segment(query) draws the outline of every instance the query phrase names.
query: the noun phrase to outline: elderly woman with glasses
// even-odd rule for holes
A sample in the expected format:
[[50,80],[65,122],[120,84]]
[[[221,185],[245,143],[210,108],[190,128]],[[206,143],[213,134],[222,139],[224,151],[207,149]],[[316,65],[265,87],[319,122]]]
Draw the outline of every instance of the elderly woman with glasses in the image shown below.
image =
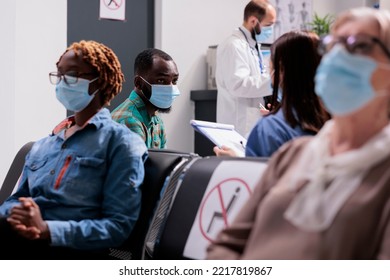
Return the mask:
[[368,8],[357,8],[341,14],[332,27],[331,35],[323,39],[322,50],[326,51],[315,76],[316,91],[333,117],[324,126],[316,136],[299,138],[282,147],[269,161],[269,165],[251,197],[230,226],[224,229],[208,249],[208,259],[390,259],[390,136],[389,113],[390,89],[390,12]]
[[50,80],[54,85],[57,98],[66,109],[75,113],[56,126],[51,135],[35,142],[27,157],[17,191],[0,206],[0,259],[85,259],[108,258],[109,248],[121,245],[128,237],[139,215],[141,196],[139,188],[144,176],[144,160],[147,154],[146,146],[140,137],[123,126],[113,121],[108,109],[104,108],[120,92],[124,78],[118,58],[109,47],[94,41],[81,41],[72,44],[62,55],[57,63],[57,71],[49,74]]

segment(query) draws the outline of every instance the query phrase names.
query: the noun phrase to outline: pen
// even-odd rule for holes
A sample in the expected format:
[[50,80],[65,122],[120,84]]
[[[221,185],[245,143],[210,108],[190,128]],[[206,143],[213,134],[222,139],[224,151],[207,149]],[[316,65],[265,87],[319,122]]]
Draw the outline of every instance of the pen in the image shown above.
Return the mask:
[[259,103],[259,105],[260,109],[264,110],[268,110],[269,109],[265,108],[265,106],[261,103]]
[[241,146],[245,149],[246,149],[245,144],[244,145],[243,141],[240,141]]

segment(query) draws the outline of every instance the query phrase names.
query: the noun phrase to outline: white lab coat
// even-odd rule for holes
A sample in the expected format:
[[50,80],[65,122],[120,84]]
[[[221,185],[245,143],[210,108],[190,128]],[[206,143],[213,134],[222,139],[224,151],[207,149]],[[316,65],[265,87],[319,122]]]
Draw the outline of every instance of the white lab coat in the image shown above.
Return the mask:
[[[254,47],[256,43],[251,36],[249,31],[242,26],[241,29],[245,32],[247,39],[239,29],[235,30],[231,36],[217,47],[216,74],[216,80],[218,93],[217,96],[217,122],[229,124],[233,124],[238,132],[242,135],[246,137],[261,116],[259,108],[259,102],[264,103],[263,97],[271,94],[270,85],[269,71],[261,75],[258,54]],[[251,49],[250,43],[253,47]]]

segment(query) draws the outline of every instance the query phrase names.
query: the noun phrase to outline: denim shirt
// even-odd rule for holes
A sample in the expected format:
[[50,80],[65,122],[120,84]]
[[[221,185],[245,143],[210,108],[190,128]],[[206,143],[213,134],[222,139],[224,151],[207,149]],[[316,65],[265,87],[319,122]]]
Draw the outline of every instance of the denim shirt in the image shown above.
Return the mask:
[[26,161],[17,191],[0,206],[0,215],[8,215],[11,208],[18,203],[18,197],[32,197],[39,206],[43,219],[47,222],[50,232],[52,246],[64,246],[79,249],[100,249],[117,246],[123,243],[129,235],[139,215],[141,199],[139,187],[144,177],[144,161],[147,155],[147,149],[140,136],[112,120],[108,109],[102,109],[89,121],[88,125],[65,140],[63,130],[56,134],[51,135],[36,142],[26,157]]

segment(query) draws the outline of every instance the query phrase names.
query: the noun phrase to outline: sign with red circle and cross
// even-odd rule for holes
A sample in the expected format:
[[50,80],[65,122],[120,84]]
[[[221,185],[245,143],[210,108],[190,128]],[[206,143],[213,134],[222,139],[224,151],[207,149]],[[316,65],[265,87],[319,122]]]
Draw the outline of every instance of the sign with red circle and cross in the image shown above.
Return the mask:
[[100,18],[103,19],[119,20],[124,21],[125,19],[125,1],[127,0],[100,0]]
[[123,0],[103,0],[104,4],[107,8],[112,10],[116,10],[120,9],[123,3]]
[[212,242],[216,233],[218,233],[222,226],[223,228],[228,226],[231,222],[232,213],[237,205],[242,205],[249,197],[251,193],[251,190],[246,182],[239,178],[228,178],[219,183],[206,194],[199,210],[199,227],[204,238]]
[[226,161],[222,161],[215,169],[209,181],[187,239],[183,254],[186,257],[193,259],[205,259],[207,246],[214,240],[222,229],[229,227],[243,206],[250,197],[256,184],[258,183],[266,167],[266,162],[249,161],[230,160]]

